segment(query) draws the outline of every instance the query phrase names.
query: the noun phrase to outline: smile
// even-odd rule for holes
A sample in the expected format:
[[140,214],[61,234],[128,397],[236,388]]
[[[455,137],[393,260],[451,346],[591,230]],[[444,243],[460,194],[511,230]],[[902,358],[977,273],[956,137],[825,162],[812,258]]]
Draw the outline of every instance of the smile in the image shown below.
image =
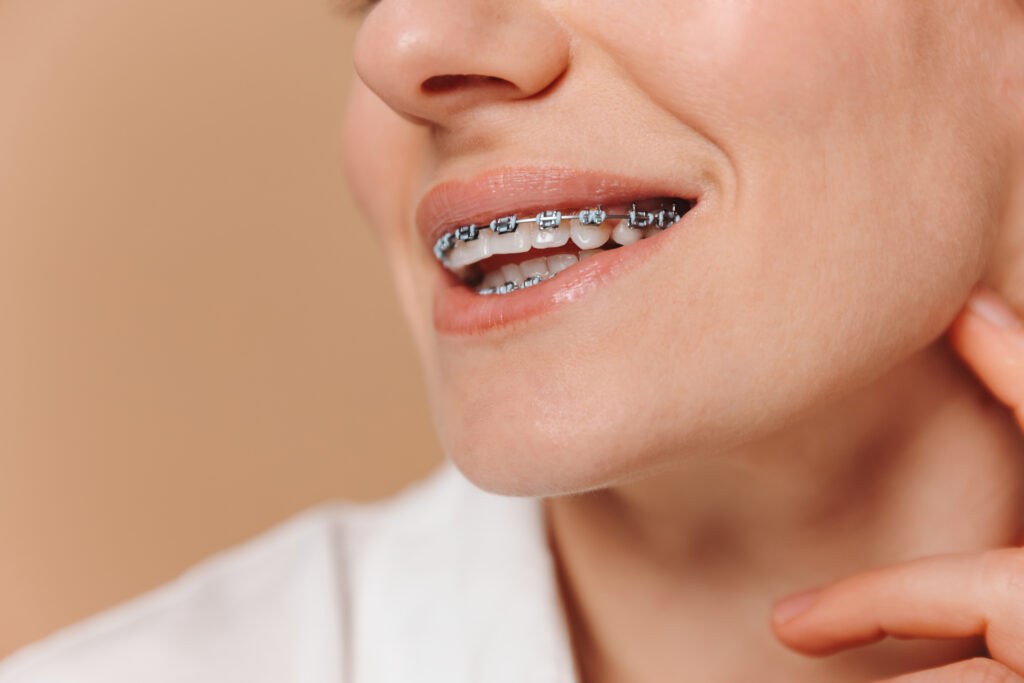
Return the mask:
[[435,275],[431,285],[434,329],[440,334],[465,337],[514,327],[533,319],[579,306],[597,292],[604,290],[666,249],[675,253],[694,240],[714,203],[714,190],[700,169],[682,161],[677,165],[662,169],[658,176],[634,177],[602,171],[550,166],[497,167],[469,177],[435,183],[417,202],[412,227],[419,235],[424,255]]
[[546,210],[529,217],[510,215],[494,219],[488,224],[465,224],[441,235],[433,246],[434,256],[468,287],[480,295],[506,294],[531,287],[551,278],[596,254],[629,245],[656,234],[676,224],[691,207],[690,201],[676,197],[660,197],[640,200],[619,205],[571,210]]

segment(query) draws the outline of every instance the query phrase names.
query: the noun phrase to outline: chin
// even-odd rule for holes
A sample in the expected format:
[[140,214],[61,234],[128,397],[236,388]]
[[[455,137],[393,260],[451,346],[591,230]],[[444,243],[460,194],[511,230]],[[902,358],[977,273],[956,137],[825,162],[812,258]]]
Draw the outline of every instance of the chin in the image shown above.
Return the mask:
[[[704,400],[720,393],[690,391],[682,397],[671,381],[657,387],[648,373],[637,373],[627,364],[617,366],[606,359],[605,372],[584,375],[567,368],[562,374],[545,372],[543,364],[498,377],[488,390],[466,390],[456,378],[449,378],[440,405],[438,427],[444,449],[464,475],[478,487],[497,494],[516,496],[550,496],[570,494],[608,487],[653,474],[666,466],[678,464],[716,449],[723,440],[740,436],[724,427],[729,422],[743,419],[731,411],[709,409]],[[530,401],[506,401],[506,396],[517,395],[523,386],[539,387]],[[712,425],[704,416],[717,413],[721,421]],[[744,410],[742,403],[734,403],[735,410]]]
[[506,496],[551,496],[575,493],[610,486],[635,473],[642,466],[631,459],[617,442],[595,435],[577,435],[563,439],[540,431],[511,429],[508,425],[494,429],[477,426],[454,425],[443,431],[453,437],[441,439],[452,461],[470,481],[483,490]]

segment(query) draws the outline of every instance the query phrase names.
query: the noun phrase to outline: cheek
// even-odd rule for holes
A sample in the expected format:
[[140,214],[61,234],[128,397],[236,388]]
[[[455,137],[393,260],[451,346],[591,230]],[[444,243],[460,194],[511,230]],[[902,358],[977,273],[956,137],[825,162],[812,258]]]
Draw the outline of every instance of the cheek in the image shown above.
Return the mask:
[[388,244],[400,239],[403,211],[407,210],[411,187],[410,182],[418,161],[417,133],[413,126],[399,117],[360,81],[355,80],[349,92],[342,132],[342,156],[346,177],[356,202],[373,227]]
[[361,82],[356,80],[350,90],[342,134],[344,170],[354,198],[384,248],[404,315],[411,329],[421,361],[426,362],[433,354],[429,300],[422,283],[431,280],[430,265],[411,227],[412,203],[419,192],[415,182],[423,165],[428,143],[427,133],[400,117]]
[[550,494],[602,485],[688,455],[706,453],[770,432],[815,406],[867,383],[941,334],[982,269],[995,218],[978,207],[994,207],[996,141],[973,124],[986,116],[949,100],[952,91],[968,102],[983,99],[935,57],[917,54],[914,20],[892,15],[903,3],[869,3],[840,15],[833,3],[688,3],[673,27],[678,51],[665,41],[634,46],[629,36],[644,35],[640,25],[595,13],[592,26],[638,85],[666,112],[665,129],[695,130],[723,151],[722,196],[691,248],[661,259],[658,270],[675,274],[671,282],[635,283],[644,298],[629,302],[602,301],[603,316],[565,315],[560,329],[532,329],[529,340],[512,340],[486,351],[443,342],[442,437],[458,465],[482,487],[508,493]]
[[[786,339],[787,347],[808,348],[818,338],[838,349],[849,343],[829,336],[840,331],[877,344],[862,346],[865,353],[881,355],[897,346],[905,350],[938,334],[961,296],[984,268],[984,255],[996,219],[984,210],[999,204],[990,194],[997,186],[996,141],[975,123],[987,119],[979,86],[966,77],[978,71],[949,56],[958,36],[935,21],[942,8],[910,2],[823,3],[800,0],[783,3],[736,2],[696,2],[676,19],[679,51],[662,41],[655,53],[626,52],[631,74],[647,92],[657,93],[663,109],[716,144],[727,159],[728,211],[719,265],[737,301],[764,301],[753,313],[765,327],[782,323],[808,339]],[[642,66],[655,60],[670,67],[657,73]]]

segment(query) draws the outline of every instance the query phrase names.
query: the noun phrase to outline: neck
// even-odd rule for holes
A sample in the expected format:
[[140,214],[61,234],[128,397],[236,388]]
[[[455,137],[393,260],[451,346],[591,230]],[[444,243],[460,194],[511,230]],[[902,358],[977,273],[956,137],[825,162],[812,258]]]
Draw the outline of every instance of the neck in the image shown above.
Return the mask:
[[971,655],[979,643],[890,641],[832,658],[811,660],[787,651],[773,639],[767,624],[773,600],[859,571],[936,553],[977,551],[1016,543],[1024,513],[1024,441],[1008,410],[994,403],[942,339],[900,365],[878,381],[771,438],[710,458],[697,458],[630,484],[545,501],[572,635],[585,682],[676,680],[683,673],[694,680],[767,680],[765,670],[783,680],[862,680],[866,672],[882,677]]

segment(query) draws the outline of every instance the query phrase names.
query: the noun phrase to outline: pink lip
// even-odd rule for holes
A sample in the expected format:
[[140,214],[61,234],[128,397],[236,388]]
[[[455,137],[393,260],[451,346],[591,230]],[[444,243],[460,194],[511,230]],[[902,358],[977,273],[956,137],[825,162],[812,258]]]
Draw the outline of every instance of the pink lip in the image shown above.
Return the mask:
[[[433,244],[443,234],[462,224],[488,222],[494,218],[514,213],[521,215],[546,209],[575,208],[656,196],[679,196],[699,203],[704,188],[686,180],[650,180],[562,168],[500,168],[466,181],[450,181],[436,186],[422,198],[416,212],[416,226],[432,261]],[[537,316],[555,307],[575,300],[643,261],[687,222],[688,213],[679,224],[666,232],[627,246],[594,256],[551,279],[533,287],[504,295],[478,296],[439,263],[434,300],[434,324],[438,332],[457,335],[476,334]]]

